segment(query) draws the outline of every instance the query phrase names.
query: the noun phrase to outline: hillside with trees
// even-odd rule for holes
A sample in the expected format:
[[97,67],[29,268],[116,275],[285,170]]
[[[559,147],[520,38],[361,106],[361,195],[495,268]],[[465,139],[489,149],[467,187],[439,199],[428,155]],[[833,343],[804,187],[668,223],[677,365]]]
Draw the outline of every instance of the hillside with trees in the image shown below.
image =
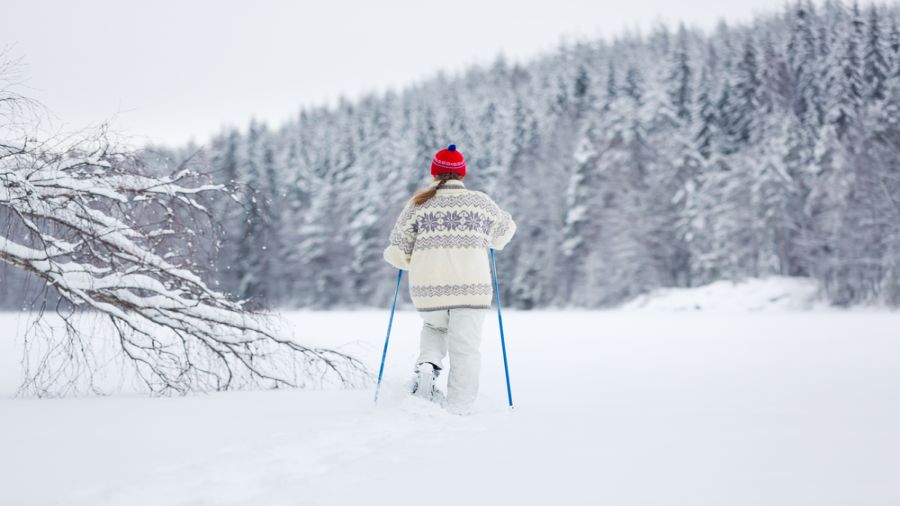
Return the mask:
[[[736,280],[777,275],[815,278],[833,304],[900,303],[900,17],[895,6],[803,2],[740,25],[721,24],[713,31],[661,26],[651,32],[568,44],[523,63],[510,64],[505,58],[452,75],[440,74],[402,89],[300,110],[294,120],[276,128],[254,121],[245,129],[224,131],[204,146],[172,150],[151,147],[145,154],[161,170],[179,165],[185,157],[212,170],[216,182],[231,187],[233,199],[219,198],[210,203],[222,231],[198,252],[214,251],[207,275],[218,288],[262,306],[325,308],[386,306],[391,296],[392,268],[380,258],[391,226],[410,194],[427,183],[430,158],[436,150],[454,142],[468,159],[467,187],[484,191],[512,213],[518,225],[517,237],[497,256],[504,302],[512,307],[608,307],[658,287],[691,287],[725,279]],[[7,305],[21,305],[14,290],[0,294]]]

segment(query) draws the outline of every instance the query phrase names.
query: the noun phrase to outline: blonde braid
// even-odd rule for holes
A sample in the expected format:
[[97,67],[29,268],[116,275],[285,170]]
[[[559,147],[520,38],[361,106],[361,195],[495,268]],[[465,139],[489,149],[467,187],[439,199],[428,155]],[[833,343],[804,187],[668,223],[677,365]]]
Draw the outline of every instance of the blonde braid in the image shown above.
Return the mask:
[[443,173],[436,176],[441,180],[437,185],[427,189],[421,190],[414,195],[413,200],[414,205],[418,206],[423,204],[432,198],[436,194],[437,190],[444,186],[447,181],[453,179],[459,179],[459,175],[452,173]]

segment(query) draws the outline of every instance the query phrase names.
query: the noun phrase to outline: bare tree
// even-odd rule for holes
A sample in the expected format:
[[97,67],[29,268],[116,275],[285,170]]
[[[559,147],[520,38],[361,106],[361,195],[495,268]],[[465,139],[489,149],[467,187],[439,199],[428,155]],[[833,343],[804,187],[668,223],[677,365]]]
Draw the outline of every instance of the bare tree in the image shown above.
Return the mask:
[[[98,351],[103,333],[85,329],[75,316],[87,314],[103,317],[114,329],[113,348],[146,387],[154,393],[183,393],[195,390],[222,390],[251,385],[270,387],[297,386],[327,382],[357,385],[369,378],[361,362],[336,350],[303,346],[280,334],[271,314],[246,311],[245,304],[207,286],[184,253],[200,233],[214,221],[204,204],[203,195],[226,191],[222,185],[201,184],[203,175],[185,164],[166,177],[147,173],[136,152],[116,147],[105,131],[40,141],[28,134],[28,122],[21,119],[36,105],[16,92],[8,61],[1,52],[0,75],[0,219],[7,220],[0,236],[0,260],[30,273],[46,283],[34,323],[26,338],[24,356],[25,377],[20,394],[55,395],[85,389],[103,391],[93,375],[106,364]],[[64,326],[61,334],[44,325],[50,287],[59,295],[54,309]]]

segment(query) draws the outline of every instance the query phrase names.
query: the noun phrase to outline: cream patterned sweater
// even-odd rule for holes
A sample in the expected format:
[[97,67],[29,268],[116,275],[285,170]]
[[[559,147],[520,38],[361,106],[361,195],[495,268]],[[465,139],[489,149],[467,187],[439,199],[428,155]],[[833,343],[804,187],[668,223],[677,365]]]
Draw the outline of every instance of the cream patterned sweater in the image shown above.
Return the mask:
[[[503,210],[484,193],[467,189],[461,180],[450,180],[428,201],[416,207],[410,198],[391,231],[388,247],[383,252],[384,259],[396,268],[409,271],[409,291],[414,305],[420,312],[457,308],[490,308],[493,291],[488,249],[502,250],[516,232],[516,226],[509,213]],[[433,181],[430,186],[436,186],[439,182]]]

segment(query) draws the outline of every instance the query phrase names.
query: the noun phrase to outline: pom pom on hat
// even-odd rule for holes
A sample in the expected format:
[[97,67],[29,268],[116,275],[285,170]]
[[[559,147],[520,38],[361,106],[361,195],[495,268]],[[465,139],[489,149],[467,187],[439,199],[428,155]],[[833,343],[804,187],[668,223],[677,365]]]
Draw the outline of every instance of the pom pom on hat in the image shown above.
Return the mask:
[[441,150],[436,153],[432,161],[431,168],[431,174],[434,176],[443,173],[451,173],[458,174],[463,178],[466,173],[466,166],[463,154],[457,149],[455,144],[450,144],[447,148]]

